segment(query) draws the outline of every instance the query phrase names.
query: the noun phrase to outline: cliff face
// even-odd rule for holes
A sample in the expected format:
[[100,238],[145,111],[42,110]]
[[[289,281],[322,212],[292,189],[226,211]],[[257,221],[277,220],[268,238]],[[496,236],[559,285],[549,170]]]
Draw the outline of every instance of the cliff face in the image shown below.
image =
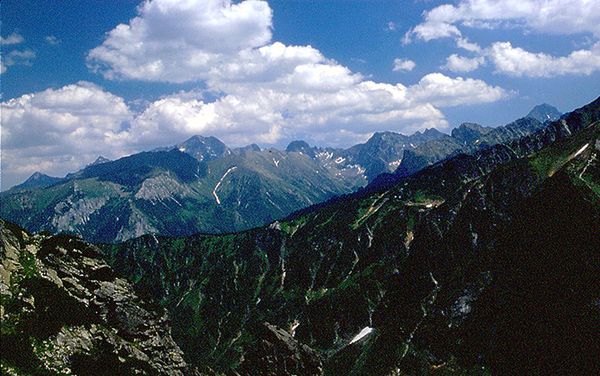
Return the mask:
[[139,298],[126,280],[116,277],[112,270],[101,258],[97,248],[73,237],[59,236],[31,235],[11,224],[0,221],[0,278],[2,349],[0,368],[3,374],[17,374],[138,375],[189,375],[198,372],[188,367],[179,348],[171,338],[169,322],[163,310],[146,303]]

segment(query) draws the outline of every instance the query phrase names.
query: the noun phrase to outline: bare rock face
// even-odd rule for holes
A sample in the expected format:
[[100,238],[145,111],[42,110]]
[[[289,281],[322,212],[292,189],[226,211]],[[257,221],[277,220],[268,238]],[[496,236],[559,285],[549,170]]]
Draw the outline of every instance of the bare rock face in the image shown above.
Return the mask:
[[16,226],[0,221],[0,282],[2,334],[2,355],[0,366],[3,374],[66,374],[89,375],[186,375],[198,373],[188,367],[179,348],[171,337],[168,319],[164,312],[141,300],[126,280],[116,277],[112,270],[100,257],[97,248],[71,236],[58,236],[30,235]]
[[265,375],[323,375],[323,369],[322,360],[316,351],[294,339],[292,335],[286,331],[266,322],[261,324],[256,325],[252,330],[253,335],[257,338],[257,342],[248,351],[240,367],[240,374]]

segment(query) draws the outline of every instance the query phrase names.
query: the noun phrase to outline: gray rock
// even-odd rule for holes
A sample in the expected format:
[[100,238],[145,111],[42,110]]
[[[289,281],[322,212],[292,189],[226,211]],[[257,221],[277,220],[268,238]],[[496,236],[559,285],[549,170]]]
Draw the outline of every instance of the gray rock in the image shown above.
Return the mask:
[[10,373],[14,370],[36,373],[92,375],[187,375],[200,373],[187,365],[179,348],[171,337],[169,322],[164,311],[157,312],[148,304],[140,299],[126,280],[116,277],[112,270],[101,258],[97,248],[76,238],[68,236],[32,236],[13,225],[0,221],[1,290],[2,302],[1,306],[3,342],[2,363],[5,370]]

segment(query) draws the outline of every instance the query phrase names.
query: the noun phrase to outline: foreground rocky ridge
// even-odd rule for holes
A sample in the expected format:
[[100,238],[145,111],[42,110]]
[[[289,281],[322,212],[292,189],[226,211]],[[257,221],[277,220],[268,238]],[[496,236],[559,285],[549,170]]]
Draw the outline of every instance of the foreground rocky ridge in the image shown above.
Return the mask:
[[[480,150],[472,155],[458,155],[413,175],[374,182],[368,189],[302,211],[285,220],[260,229],[222,236],[198,235],[186,238],[144,237],[121,244],[103,247],[111,266],[134,282],[139,294],[158,300],[173,315],[173,336],[193,364],[206,364],[222,372],[238,372],[254,365],[255,374],[272,374],[274,365],[286,364],[286,359],[304,359],[299,355],[290,355],[289,349],[308,346],[318,355],[293,368],[307,370],[305,374],[445,374],[450,373],[595,374],[599,365],[595,357],[599,350],[593,334],[600,315],[597,302],[600,297],[599,269],[600,229],[600,99],[518,140]],[[264,331],[252,329],[268,321],[275,332],[286,330],[297,344],[275,347],[265,344]],[[323,369],[309,367],[322,361]],[[265,349],[263,358],[255,350]]]
[[164,310],[146,303],[137,296],[126,280],[116,277],[112,270],[101,258],[97,248],[76,238],[65,236],[30,235],[14,225],[0,221],[0,279],[2,352],[0,360],[0,372],[5,375],[61,375],[65,374],[90,375],[189,375],[201,373],[187,366],[182,353],[171,337],[169,323]]

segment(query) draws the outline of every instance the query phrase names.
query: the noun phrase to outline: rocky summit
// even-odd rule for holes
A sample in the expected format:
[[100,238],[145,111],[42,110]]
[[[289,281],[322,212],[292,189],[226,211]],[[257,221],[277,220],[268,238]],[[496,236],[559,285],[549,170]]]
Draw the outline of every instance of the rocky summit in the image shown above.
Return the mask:
[[541,122],[552,121],[558,120],[562,114],[558,109],[546,103],[535,106],[529,113],[528,113],[526,117],[535,119]]

